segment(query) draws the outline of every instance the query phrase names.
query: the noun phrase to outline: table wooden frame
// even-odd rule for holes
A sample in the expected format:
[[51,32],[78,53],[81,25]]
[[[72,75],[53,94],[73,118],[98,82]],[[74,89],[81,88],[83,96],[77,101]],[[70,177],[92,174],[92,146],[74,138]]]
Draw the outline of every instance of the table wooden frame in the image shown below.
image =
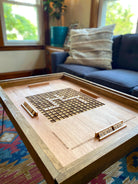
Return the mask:
[[137,98],[111,89],[74,76],[64,73],[56,73],[58,74],[53,74],[38,76],[6,80],[0,82],[0,102],[5,110],[16,129],[27,148],[31,155],[41,172],[44,177],[49,184],[68,184],[85,183],[89,181],[111,165],[137,146],[138,134],[137,136],[138,130],[136,127],[130,131],[127,132],[129,133],[119,140],[115,140],[96,149],[88,154],[77,160],[65,167],[63,167],[53,154],[43,142],[40,138],[38,134],[33,130],[31,126],[28,125],[27,121],[24,117],[14,105],[4,91],[4,88],[8,87],[21,85],[26,84],[31,84],[40,82],[44,82],[56,79],[61,79],[70,81],[88,89],[98,93],[119,101],[126,105],[131,106],[136,111],[138,108],[138,100]]

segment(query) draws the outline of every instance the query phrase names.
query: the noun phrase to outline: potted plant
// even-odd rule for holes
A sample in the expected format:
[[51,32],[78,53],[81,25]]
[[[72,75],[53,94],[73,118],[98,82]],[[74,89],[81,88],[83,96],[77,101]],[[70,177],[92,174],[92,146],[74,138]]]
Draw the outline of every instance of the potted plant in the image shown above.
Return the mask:
[[57,26],[51,26],[50,29],[50,41],[52,46],[63,47],[66,36],[68,31],[68,27],[62,26],[61,25],[61,18],[65,11],[67,7],[64,2],[66,0],[47,0],[43,2],[44,9],[49,15],[49,16],[53,17],[54,20],[56,20]]

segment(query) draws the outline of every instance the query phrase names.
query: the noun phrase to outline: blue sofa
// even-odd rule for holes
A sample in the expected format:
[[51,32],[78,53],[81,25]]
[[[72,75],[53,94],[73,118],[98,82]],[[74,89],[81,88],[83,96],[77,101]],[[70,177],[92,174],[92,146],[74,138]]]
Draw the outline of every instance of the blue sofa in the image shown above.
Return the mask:
[[125,35],[114,36],[113,38],[112,55],[112,69],[108,70],[96,68],[89,66],[80,65],[76,64],[66,64],[64,63],[69,54],[68,52],[56,52],[52,53],[51,58],[52,56],[52,71],[53,73],[58,72],[66,72],[77,76],[91,81],[114,89],[128,94],[133,96],[138,97],[138,34],[127,34]]

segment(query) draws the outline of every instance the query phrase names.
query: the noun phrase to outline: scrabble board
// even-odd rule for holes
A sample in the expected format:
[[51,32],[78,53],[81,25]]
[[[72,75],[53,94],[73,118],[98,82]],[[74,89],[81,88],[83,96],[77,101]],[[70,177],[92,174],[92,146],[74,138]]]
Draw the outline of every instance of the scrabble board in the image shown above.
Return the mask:
[[15,79],[0,82],[0,102],[4,108],[31,155],[46,180],[48,184],[65,184],[88,183],[93,178],[120,158],[136,147],[138,136],[138,101],[135,97],[127,95],[111,89],[64,73],[55,74],[25,78]]
[[104,103],[100,102],[97,100],[81,92],[79,92],[70,88],[66,88],[66,89],[57,90],[50,92],[44,93],[26,97],[36,108],[37,109],[52,122],[55,122],[69,117],[80,113],[85,111],[90,110],[94,108],[99,107],[102,105],[104,105]]

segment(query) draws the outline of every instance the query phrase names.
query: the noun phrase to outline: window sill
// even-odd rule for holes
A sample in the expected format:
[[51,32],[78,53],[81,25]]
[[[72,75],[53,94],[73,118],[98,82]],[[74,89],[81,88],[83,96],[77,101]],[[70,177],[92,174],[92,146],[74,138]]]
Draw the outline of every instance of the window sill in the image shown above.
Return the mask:
[[32,46],[27,45],[29,46],[0,46],[0,51],[10,51],[23,50],[44,50],[45,48],[45,46],[43,45],[37,46],[33,45],[35,46],[31,45]]

